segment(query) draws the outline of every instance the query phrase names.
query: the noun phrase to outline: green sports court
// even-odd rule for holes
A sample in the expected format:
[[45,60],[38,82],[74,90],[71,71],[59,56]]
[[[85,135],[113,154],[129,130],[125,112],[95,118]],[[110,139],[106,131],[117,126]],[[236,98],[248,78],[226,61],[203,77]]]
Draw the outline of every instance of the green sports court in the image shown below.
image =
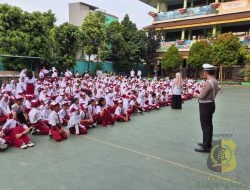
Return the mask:
[[[214,115],[214,134],[233,134],[232,138],[236,144],[235,154],[237,161],[237,166],[232,172],[220,174],[209,170],[206,163],[208,157],[208,153],[198,153],[193,150],[202,135],[199,123],[199,115],[198,104],[195,99],[184,103],[182,110],[173,110],[169,107],[163,108],[159,111],[154,111],[133,117],[129,123],[116,123],[114,127],[99,127],[89,130],[88,136],[75,136],[69,135],[69,140],[57,143],[47,137],[31,136],[36,147],[25,150],[11,148],[4,152],[0,153],[0,190],[7,190],[86,190],[169,190],[173,189],[180,190],[203,189],[246,189],[250,187],[245,184],[250,184],[249,174],[250,168],[249,159],[250,155],[249,144],[250,88],[246,86],[223,86],[217,98],[216,105],[216,111]],[[217,187],[209,187],[207,183],[221,185]],[[225,177],[223,181],[219,181],[218,176]],[[229,188],[222,185],[230,184]]]

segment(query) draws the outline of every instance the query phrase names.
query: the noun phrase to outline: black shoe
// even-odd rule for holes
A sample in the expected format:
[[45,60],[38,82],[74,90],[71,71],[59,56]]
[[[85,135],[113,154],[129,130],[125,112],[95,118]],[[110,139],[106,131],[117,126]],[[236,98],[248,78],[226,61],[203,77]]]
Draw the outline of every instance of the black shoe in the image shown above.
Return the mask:
[[210,148],[199,147],[194,149],[196,150],[194,151],[199,152],[210,153]]
[[203,143],[202,142],[198,142],[197,145],[199,146],[203,146]]

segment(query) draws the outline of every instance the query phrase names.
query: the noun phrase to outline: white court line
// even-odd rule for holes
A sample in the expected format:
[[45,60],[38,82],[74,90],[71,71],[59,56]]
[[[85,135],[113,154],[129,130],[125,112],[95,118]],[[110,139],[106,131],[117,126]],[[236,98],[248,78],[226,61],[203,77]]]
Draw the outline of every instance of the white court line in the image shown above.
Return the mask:
[[114,147],[131,152],[133,152],[133,153],[147,157],[148,157],[165,162],[178,167],[185,168],[185,169],[193,171],[201,174],[206,175],[217,178],[217,179],[222,178],[224,182],[225,181],[226,181],[241,185],[244,187],[246,187],[250,188],[250,185],[248,185],[245,183],[241,182],[225,177],[224,177],[217,175],[204,171],[187,166],[179,163],[175,162],[162,158],[152,155],[138,151],[125,147],[121,146],[108,142],[94,138],[86,136],[84,136],[84,138],[103,144],[109,145],[113,147]]

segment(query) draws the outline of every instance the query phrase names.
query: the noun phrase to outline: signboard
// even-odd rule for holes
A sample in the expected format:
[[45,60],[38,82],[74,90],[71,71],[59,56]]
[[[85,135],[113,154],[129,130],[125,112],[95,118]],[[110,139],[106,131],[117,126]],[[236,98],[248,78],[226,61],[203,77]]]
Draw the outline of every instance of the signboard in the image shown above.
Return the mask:
[[233,1],[229,2],[221,3],[218,9],[220,15],[221,14],[233,13],[240,12],[249,11],[250,9],[250,0],[239,0],[237,1]]

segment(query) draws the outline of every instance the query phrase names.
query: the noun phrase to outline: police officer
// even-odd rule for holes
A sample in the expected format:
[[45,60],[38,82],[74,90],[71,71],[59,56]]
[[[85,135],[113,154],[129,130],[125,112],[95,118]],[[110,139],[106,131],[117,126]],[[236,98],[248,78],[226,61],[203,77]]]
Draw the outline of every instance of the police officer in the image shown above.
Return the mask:
[[213,118],[213,114],[215,111],[215,98],[218,92],[219,88],[218,83],[215,77],[216,67],[213,66],[209,64],[203,64],[204,76],[206,80],[203,90],[202,90],[201,94],[200,94],[195,93],[194,95],[198,100],[199,104],[200,120],[201,126],[203,133],[203,141],[202,143],[198,143],[199,147],[194,149],[197,152],[207,152],[209,153],[212,146],[213,126],[212,120]]

